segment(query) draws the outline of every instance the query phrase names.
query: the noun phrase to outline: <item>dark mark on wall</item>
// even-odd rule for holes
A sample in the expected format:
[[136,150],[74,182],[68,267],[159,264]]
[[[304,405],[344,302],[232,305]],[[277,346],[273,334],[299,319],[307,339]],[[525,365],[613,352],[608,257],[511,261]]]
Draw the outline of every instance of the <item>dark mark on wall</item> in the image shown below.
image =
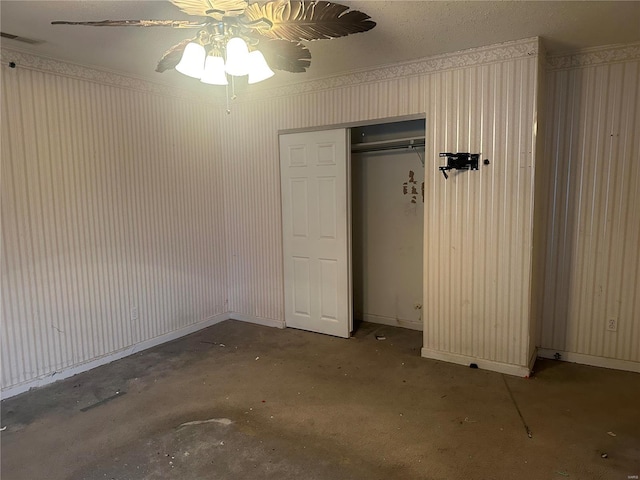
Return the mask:
[[[417,204],[417,199],[418,193],[417,186],[418,182],[415,179],[415,173],[412,169],[409,172],[409,180],[403,183],[403,194],[406,195],[410,194],[411,198],[410,202],[413,204]],[[421,185],[422,200],[424,203],[424,195],[425,187],[423,181]],[[409,186],[411,189],[409,194]]]

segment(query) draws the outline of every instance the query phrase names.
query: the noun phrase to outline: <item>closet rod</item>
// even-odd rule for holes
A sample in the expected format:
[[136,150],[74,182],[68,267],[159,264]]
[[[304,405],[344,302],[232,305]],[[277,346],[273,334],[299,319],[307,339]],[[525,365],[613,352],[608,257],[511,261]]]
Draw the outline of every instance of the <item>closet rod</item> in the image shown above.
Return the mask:
[[356,153],[381,151],[395,149],[412,149],[418,147],[425,147],[425,137],[411,137],[409,138],[404,138],[380,141],[351,144],[351,151]]

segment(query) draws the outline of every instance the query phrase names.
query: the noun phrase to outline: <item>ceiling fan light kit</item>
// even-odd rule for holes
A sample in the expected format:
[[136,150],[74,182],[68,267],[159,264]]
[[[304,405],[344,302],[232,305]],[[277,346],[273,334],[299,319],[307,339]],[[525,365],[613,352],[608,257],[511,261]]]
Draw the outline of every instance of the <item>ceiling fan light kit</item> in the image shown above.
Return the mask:
[[251,3],[247,0],[168,0],[185,13],[196,16],[199,20],[132,20],[74,21],[54,21],[53,24],[121,27],[125,26],[154,27],[168,27],[182,29],[198,29],[197,37],[183,41],[167,50],[160,60],[156,69],[159,73],[172,69],[211,85],[228,85],[229,77],[246,76],[248,84],[254,84],[272,77],[274,73],[272,69],[298,73],[305,72],[310,65],[311,55],[308,49],[302,42],[325,39],[331,39],[368,31],[377,25],[368,15],[345,6],[327,1],[285,0],[275,0],[264,3]]
[[[267,79],[274,75],[260,50],[249,51],[246,42],[238,36],[230,39],[226,45],[226,63],[224,58],[214,53],[207,55],[205,47],[196,42],[187,43],[180,61],[175,67],[178,72],[197,79],[204,83],[215,85],[228,85],[226,74],[234,76],[243,76],[248,75],[248,83],[253,84]],[[220,51],[217,47],[214,51]]]

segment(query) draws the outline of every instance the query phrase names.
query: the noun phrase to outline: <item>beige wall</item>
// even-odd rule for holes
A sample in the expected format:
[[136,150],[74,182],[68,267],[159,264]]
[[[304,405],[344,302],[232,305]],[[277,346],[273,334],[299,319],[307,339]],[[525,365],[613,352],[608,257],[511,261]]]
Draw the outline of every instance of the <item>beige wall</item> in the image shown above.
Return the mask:
[[[231,116],[221,106],[204,104],[186,94],[95,71],[23,55],[17,69],[2,68],[2,385],[3,391],[121,352],[131,352],[136,345],[231,315],[246,320],[277,324],[283,317],[282,251],[277,133],[282,129],[316,127],[426,113],[428,127],[425,178],[424,354],[464,362],[474,361],[514,373],[525,372],[531,350],[530,289],[534,185],[550,185],[543,276],[546,285],[539,346],[588,357],[620,359],[625,369],[639,362],[639,228],[638,49],[556,60],[548,87],[548,140],[543,163],[535,166],[535,133],[539,45],[535,38],[267,91],[257,89],[233,105]],[[477,172],[464,172],[445,181],[437,170],[439,151],[475,151],[492,162]],[[618,318],[618,333],[605,332],[602,318]],[[131,320],[131,307],[138,307],[139,320]]]
[[422,330],[423,264],[423,239],[424,205],[422,193],[424,178],[424,169],[417,153],[409,150],[392,150],[383,152],[351,154],[353,238],[352,249],[354,315],[356,319]]
[[[427,113],[428,122],[435,126],[428,134],[426,181],[427,193],[425,252],[425,346],[428,350],[523,365],[528,354],[522,340],[528,320],[527,280],[516,282],[507,274],[512,265],[526,273],[530,232],[530,142],[533,119],[534,77],[538,42],[534,39],[478,49],[270,91],[256,90],[232,106],[231,114],[183,95],[119,77],[24,55],[17,69],[3,69],[3,97],[16,100],[3,103],[2,216],[3,389],[17,386],[120,352],[128,352],[151,339],[227,316],[277,325],[283,318],[282,250],[277,136],[278,130],[331,125]],[[492,167],[444,181],[437,171],[439,150],[475,150],[492,159]],[[469,258],[451,252],[472,242],[475,254]],[[130,319],[133,306],[138,308],[139,320]]]
[[[14,393],[38,379],[57,379],[74,367],[120,352],[131,353],[138,344],[176,332],[186,333],[189,327],[216,318],[227,311],[224,223],[225,199],[222,167],[211,132],[216,130],[209,106],[191,101],[112,84],[113,76],[93,74],[104,81],[87,81],[71,75],[52,74],[28,67],[29,57],[17,56],[17,69],[2,68],[1,189],[2,254],[0,267],[2,315],[0,344],[3,391],[12,387]],[[132,318],[131,308],[137,308],[137,319]]]
[[216,137],[224,140],[222,160],[226,190],[226,235],[229,290],[229,309],[234,316],[247,319],[283,319],[283,286],[278,131],[287,129],[317,127],[417,113],[424,112],[422,78],[414,75],[382,82],[361,84],[358,79],[344,76],[341,87],[334,78],[326,82],[304,84],[276,91],[259,92],[241,98],[233,105],[231,114],[218,113]]
[[[430,356],[522,375],[527,374],[531,355],[529,337],[530,288],[535,157],[535,134],[537,79],[537,56],[435,74],[428,78],[427,118],[430,126],[426,189],[425,208],[425,324],[424,351]],[[469,151],[489,160],[490,165],[481,165],[479,171],[454,174],[446,181],[435,170],[440,161],[437,156],[440,151]]]
[[[227,243],[229,247],[230,310],[249,316],[282,318],[282,279],[277,136],[278,130],[315,127],[426,113],[428,127],[425,176],[426,196],[425,202],[424,355],[444,355],[450,360],[465,362],[487,360],[482,365],[524,375],[529,359],[529,284],[531,260],[534,136],[538,41],[533,39],[454,54],[369,72],[288,87],[276,92],[257,93],[234,106],[232,115],[220,119],[221,134],[226,140],[225,170],[228,201]],[[437,153],[447,151],[479,152],[492,163],[479,171],[454,174],[446,182],[436,168],[442,163]]]
[[[640,45],[591,50],[577,55],[550,58],[547,87],[546,150],[547,174],[551,180],[547,193],[545,253],[543,266],[545,279],[542,306],[542,322],[538,341],[546,357],[560,352],[566,359],[640,371],[640,352]],[[617,319],[617,332],[607,331],[606,326],[609,318]]]

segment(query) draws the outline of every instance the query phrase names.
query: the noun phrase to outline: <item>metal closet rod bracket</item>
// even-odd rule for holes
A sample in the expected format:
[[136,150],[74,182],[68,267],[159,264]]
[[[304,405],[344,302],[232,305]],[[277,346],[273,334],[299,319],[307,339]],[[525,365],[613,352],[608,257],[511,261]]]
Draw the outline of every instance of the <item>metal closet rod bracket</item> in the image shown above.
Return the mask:
[[407,147],[418,155],[420,161],[423,168],[425,167],[425,160],[424,155],[422,155],[418,148],[424,148],[424,145],[415,145],[411,144]]
[[420,150],[417,149],[420,147],[424,148],[424,144],[420,145],[414,145],[412,140],[408,147],[409,149],[414,151],[420,160],[421,165],[422,163],[422,168],[424,168],[424,155],[420,155]]

